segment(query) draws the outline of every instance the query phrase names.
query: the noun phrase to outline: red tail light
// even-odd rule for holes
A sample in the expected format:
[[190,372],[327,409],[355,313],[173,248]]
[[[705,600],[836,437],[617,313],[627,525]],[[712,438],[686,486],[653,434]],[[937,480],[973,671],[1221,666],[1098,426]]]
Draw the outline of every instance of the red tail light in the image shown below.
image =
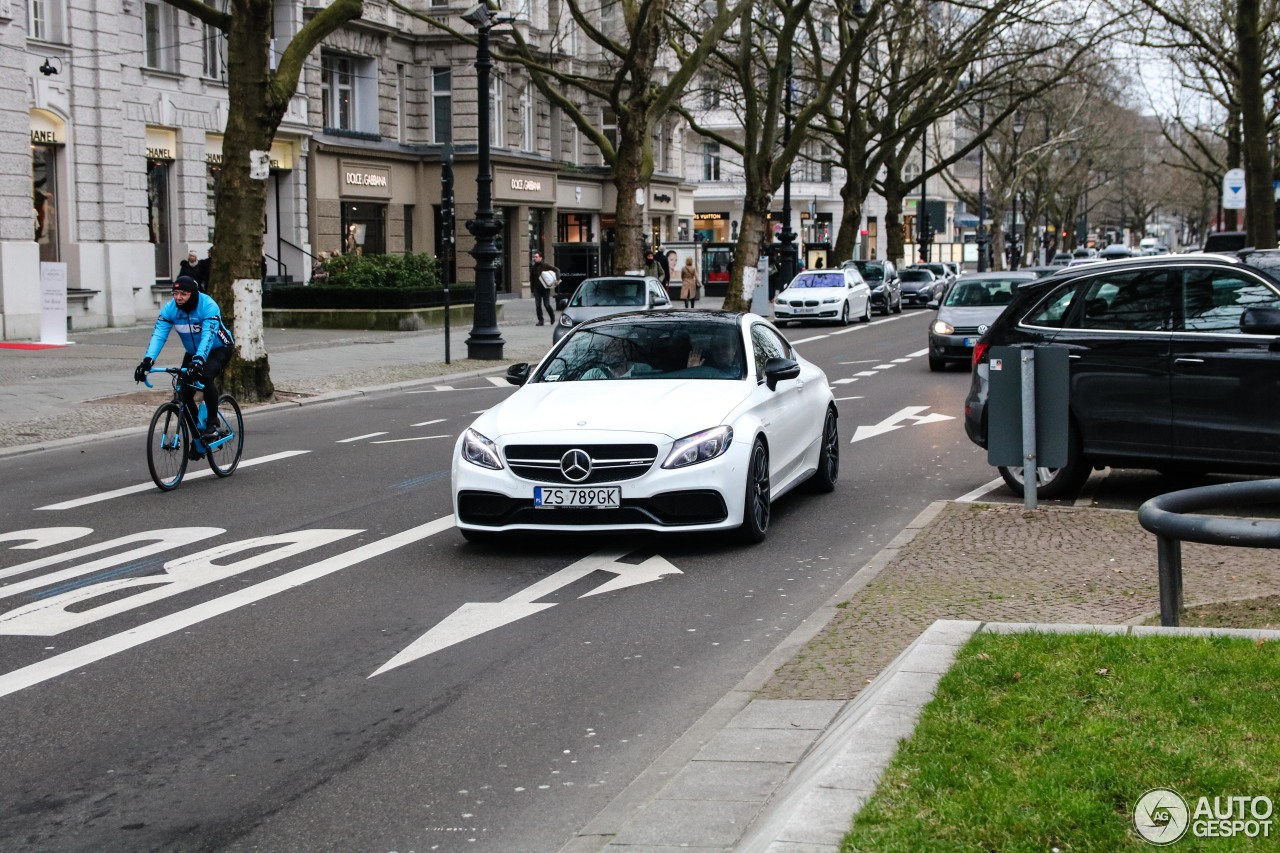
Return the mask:
[[975,344],[971,368],[975,370],[978,365],[986,360],[987,353],[990,344],[980,341]]

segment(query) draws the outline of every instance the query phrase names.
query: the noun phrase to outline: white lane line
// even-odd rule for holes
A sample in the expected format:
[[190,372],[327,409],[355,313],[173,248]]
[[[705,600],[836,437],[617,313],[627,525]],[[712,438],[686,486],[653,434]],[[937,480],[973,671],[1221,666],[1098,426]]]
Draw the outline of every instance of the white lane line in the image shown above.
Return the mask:
[[389,440],[373,441],[372,444],[385,444],[406,442],[451,437],[448,435],[430,435],[428,436],[424,436]]
[[832,385],[837,385],[846,384],[858,381],[856,378],[843,378],[839,379],[833,380],[829,383]]
[[841,401],[864,399],[864,397],[860,396],[852,396],[848,397],[835,397],[834,400],[838,402]]
[[913,353],[908,354],[907,358],[913,358],[928,354],[928,349],[926,348]]
[[1004,484],[1003,478],[997,478],[955,499],[956,502],[973,502],[984,495],[990,492],[999,486]]
[[435,419],[413,424],[410,425],[413,427],[420,427],[440,423],[447,419],[439,418]]
[[454,386],[446,385],[436,385],[429,389],[424,389],[410,390],[403,393],[410,394],[417,394],[434,393],[444,391],[450,391],[457,390]]
[[909,358],[900,358],[896,359],[892,359],[895,364],[908,363],[912,360]]
[[889,363],[882,364],[876,365],[874,369],[879,370],[889,369],[895,366],[895,364]]
[[487,376],[487,380],[492,384],[499,387],[505,387],[509,385],[504,376]]
[[387,434],[387,431],[380,431],[340,440],[334,443],[350,443]]
[[855,374],[858,377],[868,377],[877,375],[875,371],[871,370],[872,371],[861,371]]
[[[37,510],[66,510],[156,488],[153,482],[137,485],[37,508]],[[307,450],[287,451],[253,459],[242,459],[237,470],[308,453]],[[210,468],[186,474],[184,481],[198,479],[214,475]]]
[[861,359],[863,360],[847,361],[837,362],[843,366],[859,364],[867,364],[872,363],[876,359]]
[[826,339],[830,335],[819,335],[814,337],[796,340],[788,340],[793,346],[821,340]]
[[449,515],[274,578],[91,643],[0,676],[0,698],[92,664],[113,655],[312,581],[454,527],[454,517]]

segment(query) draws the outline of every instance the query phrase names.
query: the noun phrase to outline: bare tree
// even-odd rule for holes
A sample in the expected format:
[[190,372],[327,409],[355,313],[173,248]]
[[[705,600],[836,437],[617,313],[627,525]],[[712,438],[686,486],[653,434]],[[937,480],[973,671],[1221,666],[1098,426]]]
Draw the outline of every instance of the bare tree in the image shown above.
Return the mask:
[[274,393],[263,336],[261,296],[262,230],[266,196],[266,181],[250,178],[251,151],[268,152],[277,129],[296,90],[305,61],[325,37],[362,13],[362,0],[333,0],[303,25],[286,46],[273,69],[269,63],[275,8],[274,0],[230,0],[228,12],[201,0],[165,0],[168,4],[227,34],[228,119],[223,142],[223,168],[215,202],[217,210],[209,287],[235,337],[236,354],[226,370],[226,387],[246,402],[269,399]]

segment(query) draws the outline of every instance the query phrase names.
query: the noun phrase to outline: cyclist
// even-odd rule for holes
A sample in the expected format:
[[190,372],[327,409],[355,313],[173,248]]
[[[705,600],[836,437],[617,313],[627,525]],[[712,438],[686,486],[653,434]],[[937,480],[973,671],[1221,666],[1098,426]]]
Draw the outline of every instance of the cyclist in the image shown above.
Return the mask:
[[[213,298],[201,292],[198,282],[189,276],[179,276],[172,285],[172,300],[162,306],[145,357],[135,370],[135,381],[142,382],[166,343],[171,330],[176,329],[186,351],[182,366],[190,369],[189,379],[203,384],[207,415],[205,431],[200,437],[202,441],[211,442],[226,434],[219,429],[217,409],[220,392],[217,382],[232,355],[233,337],[221,320],[219,307]],[[198,423],[197,409],[194,402],[195,388],[189,382],[183,389],[184,402]]]

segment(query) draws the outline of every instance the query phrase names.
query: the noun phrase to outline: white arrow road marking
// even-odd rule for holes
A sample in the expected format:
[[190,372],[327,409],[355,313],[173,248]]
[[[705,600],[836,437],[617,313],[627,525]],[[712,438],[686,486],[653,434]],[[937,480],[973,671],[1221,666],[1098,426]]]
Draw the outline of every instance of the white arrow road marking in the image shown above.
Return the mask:
[[83,536],[93,532],[92,528],[78,527],[55,527],[51,528],[40,528],[0,534],[0,542],[11,541],[26,541],[27,544],[11,546],[11,550],[24,549],[36,549],[60,544]]
[[116,635],[99,640],[0,676],[0,698],[53,678],[84,667],[118,653],[296,587],[454,527],[454,517],[449,515],[354,549],[235,592],[149,622]]
[[387,434],[387,431],[381,431],[366,434],[337,441],[336,443],[350,443]]
[[476,636],[555,606],[555,603],[535,603],[540,599],[597,571],[605,571],[617,575],[614,579],[584,594],[581,598],[657,580],[663,575],[683,573],[660,556],[651,557],[638,565],[617,562],[627,551],[602,551],[585,558],[496,603],[474,602],[465,603],[369,676],[371,678],[389,670]]
[[436,385],[429,389],[411,390],[403,392],[409,394],[419,394],[432,393],[444,391],[451,391],[456,390],[454,386],[444,385]]
[[956,419],[953,416],[946,415],[939,413],[934,413],[927,415],[919,415],[927,410],[929,406],[911,406],[903,409],[874,425],[857,427],[852,438],[851,443],[890,432],[907,425],[901,421],[911,421],[917,424],[924,424]]
[[441,438],[448,438],[452,436],[441,434],[443,435],[434,435],[388,440],[383,440],[371,442],[373,444],[384,444],[405,442]]
[[[68,501],[36,508],[38,510],[61,510],[70,509],[127,495],[147,491],[156,487],[153,482],[136,485]],[[287,451],[253,459],[242,460],[238,466],[238,470],[269,462],[275,461],[311,452],[304,450]],[[186,474],[184,482],[214,475],[210,468]]]

